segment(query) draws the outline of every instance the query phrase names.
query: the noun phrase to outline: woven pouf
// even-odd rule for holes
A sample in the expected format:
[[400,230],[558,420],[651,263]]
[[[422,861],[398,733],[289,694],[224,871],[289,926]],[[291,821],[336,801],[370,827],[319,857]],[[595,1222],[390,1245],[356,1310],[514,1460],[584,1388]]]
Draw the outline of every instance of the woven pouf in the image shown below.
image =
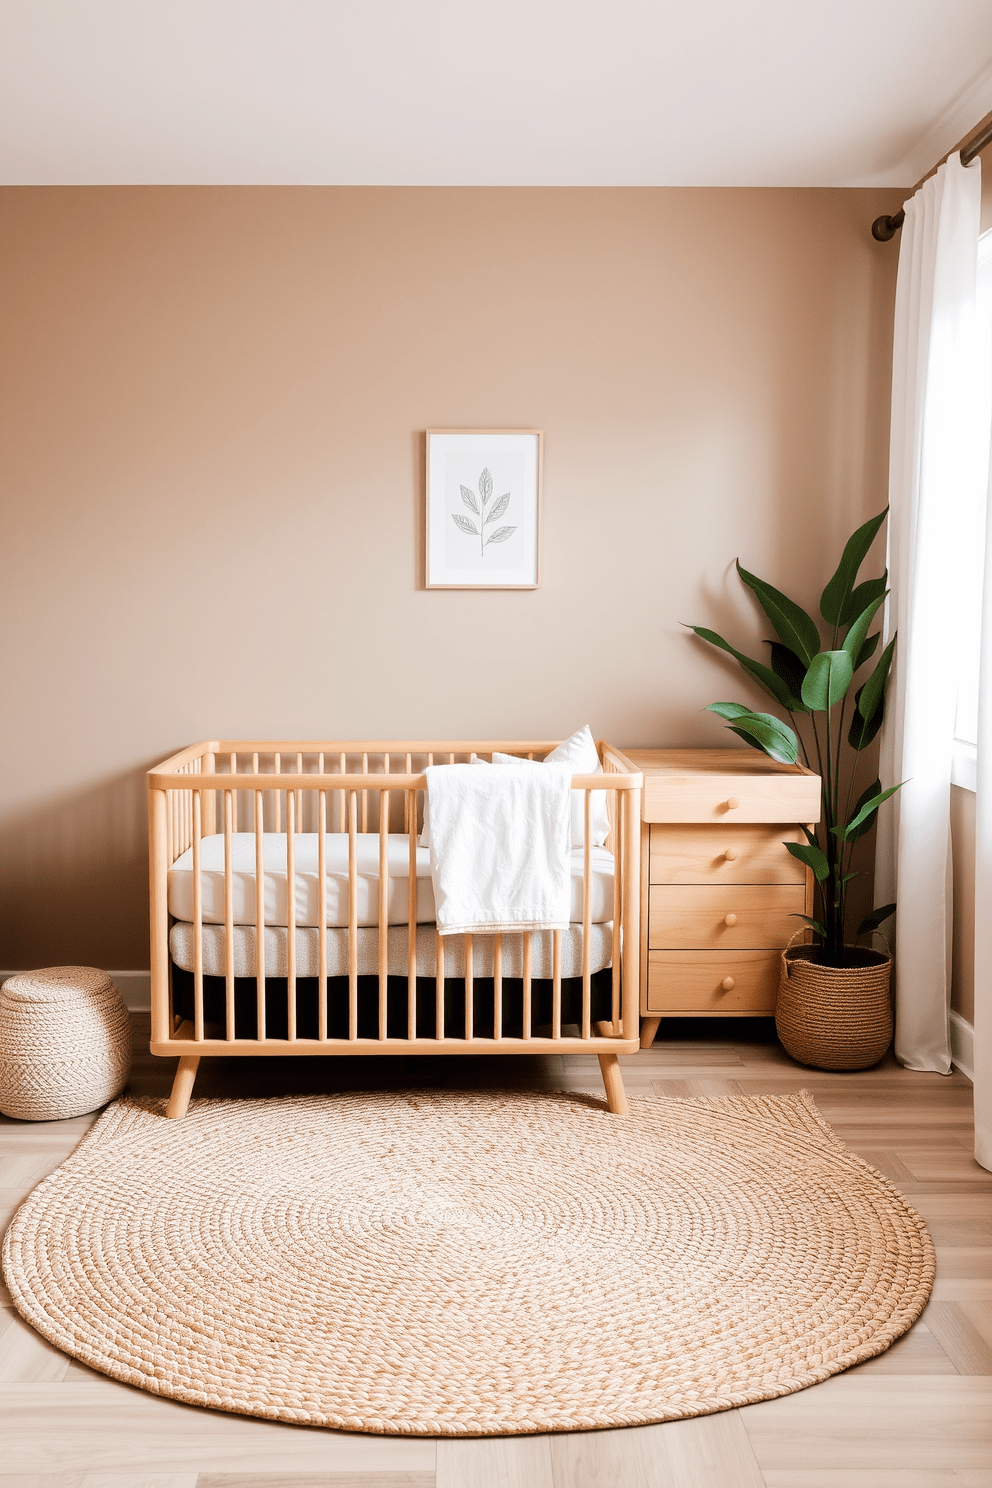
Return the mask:
[[130,1018],[125,1003],[107,972],[90,967],[70,966],[43,969],[10,977],[0,988],[0,1112],[22,1120],[59,1120],[90,1112],[118,1096],[127,1082],[131,1052]]

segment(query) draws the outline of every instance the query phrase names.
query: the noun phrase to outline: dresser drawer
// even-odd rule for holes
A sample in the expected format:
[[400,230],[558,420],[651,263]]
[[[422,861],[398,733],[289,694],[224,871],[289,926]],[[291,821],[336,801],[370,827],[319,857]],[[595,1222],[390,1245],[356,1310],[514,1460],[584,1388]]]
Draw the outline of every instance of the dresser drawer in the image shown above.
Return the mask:
[[781,951],[754,951],[724,952],[656,950],[649,952],[646,999],[646,1012],[660,1014],[675,1011],[774,1013],[781,966]]
[[670,822],[732,824],[737,823],[814,822],[820,815],[820,782],[818,777],[803,773],[752,775],[687,772],[683,775],[645,775],[642,808],[642,819],[649,822]]
[[801,828],[793,825],[742,825],[712,826],[655,824],[650,827],[649,883],[654,884],[805,884],[805,867],[782,846],[785,841],[802,842],[806,840]]
[[661,885],[649,888],[648,949],[722,950],[783,948],[801,923],[792,917],[805,912],[805,886],[753,885],[689,886],[685,887]]

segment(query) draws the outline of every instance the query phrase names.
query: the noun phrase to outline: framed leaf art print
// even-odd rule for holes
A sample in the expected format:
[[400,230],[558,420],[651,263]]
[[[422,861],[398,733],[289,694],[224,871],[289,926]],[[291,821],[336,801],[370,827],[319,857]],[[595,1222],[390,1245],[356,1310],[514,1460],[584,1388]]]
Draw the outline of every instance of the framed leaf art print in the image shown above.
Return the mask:
[[540,511],[542,460],[542,432],[533,430],[428,430],[426,485],[426,588],[534,589],[540,586]]

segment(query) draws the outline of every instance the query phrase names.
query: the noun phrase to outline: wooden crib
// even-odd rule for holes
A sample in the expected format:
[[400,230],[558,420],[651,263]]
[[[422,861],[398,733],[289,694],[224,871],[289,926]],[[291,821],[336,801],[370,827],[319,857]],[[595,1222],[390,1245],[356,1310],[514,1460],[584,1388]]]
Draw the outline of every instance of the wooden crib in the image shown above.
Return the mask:
[[[424,849],[419,847],[428,765],[489,759],[494,751],[538,760],[556,747],[548,741],[224,741],[203,742],[182,750],[149,772],[151,971],[151,1053],[180,1058],[167,1113],[172,1119],[185,1115],[200,1058],[217,1055],[597,1053],[611,1112],[627,1110],[617,1055],[637,1050],[641,774],[610,744],[597,744],[604,773],[573,776],[572,791],[584,793],[584,846],[573,854],[573,922],[567,931],[438,937],[424,919]],[[595,873],[591,826],[593,792],[606,793],[612,882]],[[284,888],[282,909],[265,907],[272,882],[269,860],[276,851]],[[181,922],[170,910],[170,893],[181,880],[191,892]],[[397,852],[406,860],[405,908],[397,908]],[[612,903],[594,914],[593,900],[611,892]],[[563,997],[571,1000],[574,1022],[563,1019]]]

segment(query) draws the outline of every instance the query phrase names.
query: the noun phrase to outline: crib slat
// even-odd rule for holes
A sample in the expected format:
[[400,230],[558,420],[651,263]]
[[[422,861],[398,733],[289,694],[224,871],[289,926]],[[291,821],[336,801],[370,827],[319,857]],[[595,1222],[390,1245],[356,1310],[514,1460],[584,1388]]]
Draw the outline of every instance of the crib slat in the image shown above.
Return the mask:
[[296,814],[296,791],[286,790],[286,851],[287,927],[287,1036],[289,1042],[296,1042],[296,889],[295,856]]
[[444,966],[445,960],[444,938],[435,931],[436,961],[435,980],[436,1024],[435,1033],[437,1039],[442,1040],[445,1036],[444,986],[445,976]]
[[555,929],[552,933],[553,941],[553,1001],[552,1038],[561,1039],[561,1006],[562,932]]
[[585,789],[583,803],[584,817],[582,920],[582,1037],[587,1040],[591,1035],[591,982],[590,959],[591,910],[590,896],[591,842],[591,792]]
[[[275,822],[274,830],[279,835],[282,831],[282,813],[280,793],[275,791],[274,796]],[[281,776],[281,753],[277,751],[274,755],[274,773]]]
[[[216,793],[213,789],[206,792],[199,792],[201,807],[201,821],[202,835],[207,836],[216,834]],[[212,751],[208,751],[203,757],[200,768],[202,774],[208,774],[212,775],[216,773],[216,757]]]
[[[406,793],[404,799],[404,820],[403,829],[404,833],[410,832],[411,810],[413,810],[413,819],[415,823],[415,807],[416,801],[414,796],[411,802],[410,793]],[[405,756],[405,773],[409,776],[412,772],[412,754],[408,751]]]
[[[417,912],[418,891],[417,876],[416,791],[407,791],[405,807],[406,828],[408,836],[408,904],[407,909],[408,925],[407,970],[407,1037],[413,1039],[416,1035],[416,974]],[[410,755],[407,755],[407,773],[410,774]]]
[[[327,792],[322,790],[318,794],[318,969],[318,1038],[323,1041],[327,1039],[327,1002],[328,998],[327,977],[327,925],[326,902],[326,848]],[[321,773],[323,773],[323,760],[321,756]]]
[[203,936],[202,913],[201,832],[202,805],[199,792],[194,792],[192,805],[193,831],[192,849],[193,853],[194,975],[194,1037],[198,1042],[204,1038],[203,1013]]
[[614,802],[612,842],[611,846],[614,859],[614,874],[611,973],[611,1019],[615,1036],[619,1032],[621,991],[621,969],[620,940],[622,867],[624,859],[622,814],[619,808],[618,793],[615,789],[612,793]]
[[[257,1039],[264,1042],[266,1035],[265,982],[265,940],[264,877],[264,792],[254,791],[255,873],[256,979]],[[253,760],[257,768],[257,754]]]
[[[368,830],[368,790],[362,790],[362,824],[361,829],[364,835]],[[363,751],[362,758],[362,775],[368,775],[368,753]]]
[[494,1037],[497,1041],[502,1038],[502,1026],[503,936],[500,932],[494,936],[493,955],[494,981]]
[[388,902],[389,880],[388,853],[389,791],[379,791],[379,851],[378,954],[379,1040],[386,1039],[388,974]]
[[348,915],[349,1034],[349,1040],[357,1039],[357,994],[358,990],[357,951],[357,825],[358,793],[352,790],[348,794],[348,858],[349,866]]
[[473,934],[465,933],[464,938],[465,977],[465,1037],[468,1042],[473,1039],[474,1023],[474,940]]
[[[623,796],[623,827],[622,832],[623,858],[622,881],[623,893],[621,960],[622,990],[621,1035],[625,1038],[635,1038],[638,1032],[638,967],[637,950],[640,928],[639,924],[640,906],[638,893],[640,845],[640,789],[626,790]],[[620,938],[614,926],[614,951],[616,955]]]
[[[232,831],[236,833],[238,830],[239,803],[236,787],[232,787],[233,791]],[[232,751],[229,757],[229,773],[234,777],[237,773],[237,753]]]
[[532,1035],[532,976],[533,932],[524,932],[522,937],[523,943],[523,1026],[522,1037],[528,1041]]
[[229,789],[224,791],[224,907],[225,995],[225,1036],[228,1041],[233,1041],[235,1036],[234,937],[233,884],[233,836],[236,805],[235,791]]
[[[342,790],[337,793],[338,797],[338,830],[341,834],[346,831],[346,791]],[[346,754],[342,751],[339,755],[339,772],[343,777],[347,772],[347,765]]]
[[[303,815],[303,811],[304,793],[302,787],[298,787],[296,793],[296,830],[302,832],[305,830]],[[298,775],[303,775],[303,757],[302,752],[297,751],[297,762],[296,766]]]

